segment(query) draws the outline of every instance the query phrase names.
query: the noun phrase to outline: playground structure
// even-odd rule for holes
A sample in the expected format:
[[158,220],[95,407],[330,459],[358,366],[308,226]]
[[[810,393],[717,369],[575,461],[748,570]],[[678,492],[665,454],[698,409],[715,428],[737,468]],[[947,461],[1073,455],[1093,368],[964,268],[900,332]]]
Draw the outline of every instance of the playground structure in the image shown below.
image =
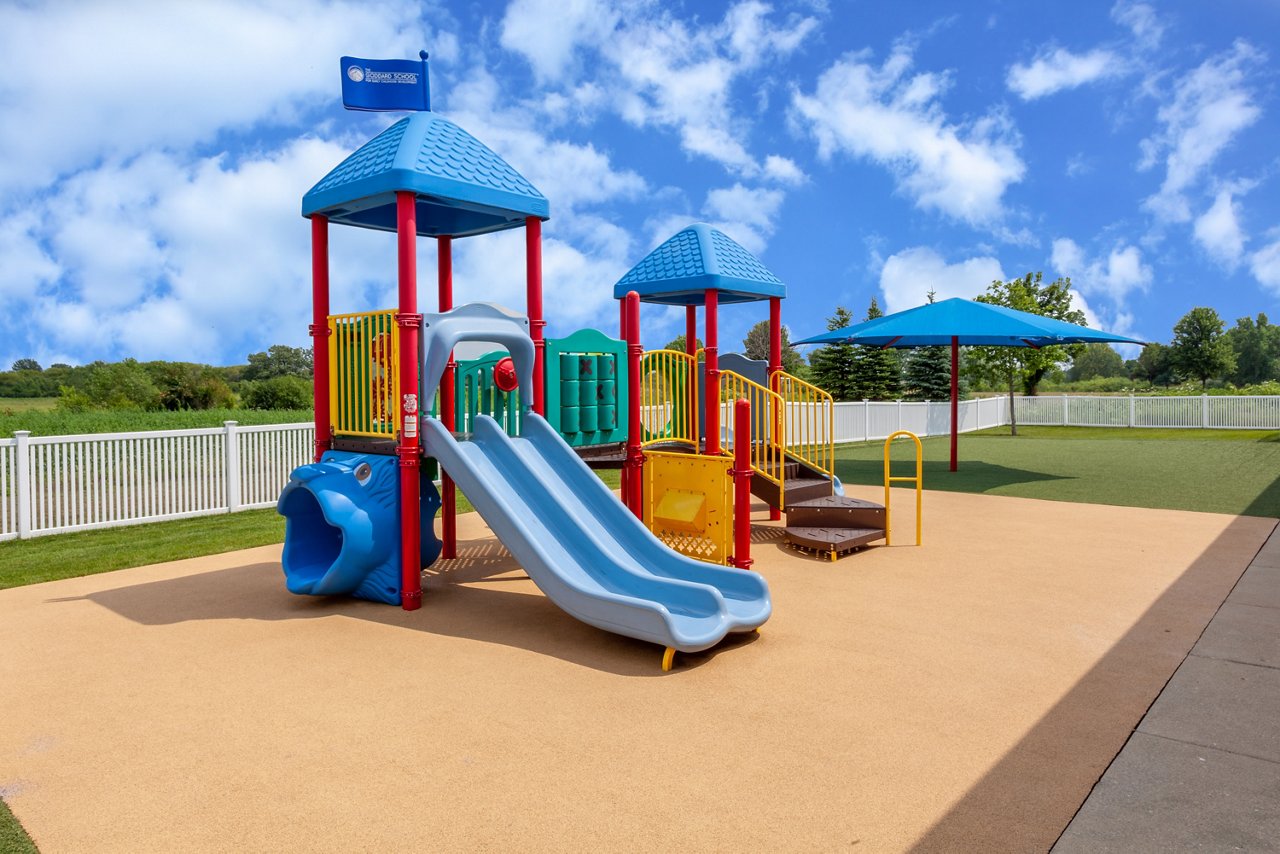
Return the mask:
[[[798,512],[831,528],[862,503],[846,498],[834,474],[831,395],[782,370],[781,281],[730,237],[706,224],[689,225],[656,248],[615,285],[622,326],[620,340],[588,328],[551,341],[544,334],[540,224],[550,216],[547,198],[504,160],[454,123],[432,112],[418,112],[393,124],[345,159],[304,196],[301,213],[311,220],[316,463],[295,470],[277,505],[287,521],[283,566],[291,592],[353,596],[420,608],[422,568],[457,555],[456,490],[458,486],[543,592],[568,613],[596,627],[663,645],[665,670],[676,652],[707,649],[732,632],[753,631],[769,618],[771,604],[765,580],[750,570],[750,495],[764,499],[774,519]],[[329,223],[396,233],[399,307],[370,312],[329,314]],[[452,241],[524,227],[526,248],[526,313],[484,303],[453,306]],[[718,306],[767,299],[771,342],[767,364],[729,353],[722,371],[718,343]],[[686,351],[644,351],[640,338],[640,302],[686,306]],[[418,308],[416,242],[419,235],[437,241],[437,312],[422,315]],[[591,466],[622,468],[622,502],[591,472]],[[696,350],[697,307],[704,307],[706,347]],[[861,533],[860,545],[885,536],[884,525]],[[457,360],[458,347],[470,347],[474,358]],[[439,539],[432,523],[437,510],[442,518]]]
[[[339,164],[303,198],[303,214],[311,220],[317,462],[295,471],[277,506],[287,521],[283,563],[289,590],[301,593],[359,596],[415,609],[421,606],[421,570],[438,559],[456,557],[455,488],[459,484],[486,522],[550,599],[585,623],[664,646],[663,668],[670,669],[675,652],[705,650],[733,632],[752,632],[767,620],[771,609],[767,585],[759,575],[690,559],[666,548],[598,479],[574,449],[613,449],[619,458],[635,418],[633,368],[638,361],[638,331],[632,346],[589,329],[549,343],[542,332],[541,224],[550,214],[545,197],[506,162],[455,124],[434,113],[418,112],[395,123]],[[330,315],[328,237],[330,222],[396,233],[399,305],[395,310]],[[483,303],[453,306],[452,241],[521,226],[526,231],[526,314]],[[438,312],[418,313],[416,241],[420,235],[437,241]],[[480,341],[503,348],[460,365],[453,356],[458,345]],[[442,535],[437,539],[430,522],[439,508]]]

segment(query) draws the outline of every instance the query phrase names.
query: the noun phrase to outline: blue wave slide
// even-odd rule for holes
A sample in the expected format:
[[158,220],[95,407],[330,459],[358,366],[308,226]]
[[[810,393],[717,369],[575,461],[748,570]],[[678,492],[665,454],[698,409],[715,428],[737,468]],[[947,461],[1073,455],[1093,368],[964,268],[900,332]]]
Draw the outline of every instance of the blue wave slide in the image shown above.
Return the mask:
[[714,646],[730,633],[752,631],[770,618],[771,604],[767,583],[759,573],[710,565],[682,556],[666,547],[621,502],[542,418],[527,410],[523,415],[521,437],[511,438],[492,417],[477,416],[470,437],[459,441],[436,419],[423,418],[425,453],[436,458],[535,583],[556,604],[575,618],[604,630],[691,653]]

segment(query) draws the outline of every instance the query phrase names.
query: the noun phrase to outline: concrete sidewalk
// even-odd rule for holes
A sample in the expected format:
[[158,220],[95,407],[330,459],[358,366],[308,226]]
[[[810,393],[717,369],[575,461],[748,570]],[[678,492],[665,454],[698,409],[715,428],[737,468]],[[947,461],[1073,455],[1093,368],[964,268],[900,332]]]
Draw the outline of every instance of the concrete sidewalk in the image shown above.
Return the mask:
[[1060,854],[1079,852],[1280,851],[1280,528],[1266,542],[1053,849]]

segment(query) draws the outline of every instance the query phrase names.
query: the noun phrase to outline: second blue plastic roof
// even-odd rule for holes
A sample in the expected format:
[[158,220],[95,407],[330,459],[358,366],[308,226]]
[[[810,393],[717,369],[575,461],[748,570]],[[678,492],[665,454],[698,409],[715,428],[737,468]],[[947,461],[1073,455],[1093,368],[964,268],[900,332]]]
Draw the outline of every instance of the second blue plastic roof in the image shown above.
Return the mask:
[[523,226],[527,216],[549,219],[549,203],[541,192],[497,154],[454,123],[436,113],[418,112],[397,122],[346,158],[303,197],[303,216],[322,215],[334,222],[392,232],[397,226],[395,192],[408,190],[416,195],[417,234],[429,236],[469,236]]
[[786,296],[786,286],[746,249],[719,230],[702,222],[685,227],[651,252],[614,285],[614,298],[622,299],[629,291],[635,290],[644,302],[677,305],[704,305],[707,289],[718,290],[718,303],[745,302]]

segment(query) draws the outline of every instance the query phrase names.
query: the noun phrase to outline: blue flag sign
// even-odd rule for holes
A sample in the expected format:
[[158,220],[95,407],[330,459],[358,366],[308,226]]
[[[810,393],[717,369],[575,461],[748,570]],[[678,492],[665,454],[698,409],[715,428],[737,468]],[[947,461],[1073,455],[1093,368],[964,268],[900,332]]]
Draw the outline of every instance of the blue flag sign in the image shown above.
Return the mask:
[[420,54],[421,60],[375,60],[341,56],[342,90],[343,106],[349,110],[378,111],[408,110],[417,111],[430,111],[430,99],[427,68],[427,55],[425,51]]

